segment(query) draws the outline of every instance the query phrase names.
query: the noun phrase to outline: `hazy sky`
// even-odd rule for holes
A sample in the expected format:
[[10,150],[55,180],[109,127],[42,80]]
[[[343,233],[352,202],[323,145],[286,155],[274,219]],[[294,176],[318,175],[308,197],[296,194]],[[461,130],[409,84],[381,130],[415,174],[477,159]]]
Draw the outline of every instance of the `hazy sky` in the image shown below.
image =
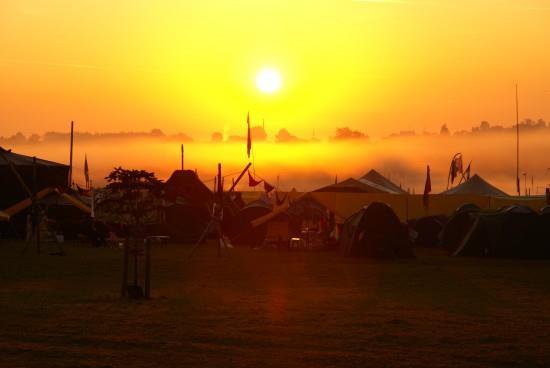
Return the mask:
[[[437,131],[443,122],[453,130],[468,128],[482,120],[509,125],[515,121],[514,84],[520,83],[521,117],[550,118],[550,1],[544,0],[439,0],[231,1],[59,0],[43,1],[1,0],[0,5],[0,135],[66,130],[71,119],[77,121],[79,130],[104,131],[164,129],[167,133],[185,132],[198,139],[207,139],[214,130],[243,135],[246,113],[250,109],[254,124],[265,118],[267,131],[272,134],[284,127],[302,136],[331,134],[335,126],[349,126],[375,137],[406,129]],[[282,90],[272,95],[260,93],[254,83],[257,72],[266,66],[278,69],[282,77]]]

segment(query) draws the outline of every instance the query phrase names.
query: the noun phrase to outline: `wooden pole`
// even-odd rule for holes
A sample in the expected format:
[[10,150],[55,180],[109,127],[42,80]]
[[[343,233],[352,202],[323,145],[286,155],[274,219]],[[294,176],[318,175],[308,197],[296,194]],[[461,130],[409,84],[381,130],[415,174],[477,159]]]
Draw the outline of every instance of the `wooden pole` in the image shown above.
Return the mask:
[[150,298],[150,279],[151,261],[150,257],[151,249],[151,243],[149,238],[146,239],[145,250],[145,283],[144,288],[145,298]]
[[134,283],[133,285],[138,287],[138,243],[136,236],[132,237],[133,246],[134,258]]
[[251,165],[250,161],[247,165],[239,175],[235,181],[234,181],[232,186],[229,190],[229,192],[235,191],[234,190],[234,189],[239,182],[242,178],[244,175],[248,170]]
[[38,210],[37,205],[37,171],[36,156],[33,156],[33,189],[32,202],[33,224],[33,229],[36,233],[36,250],[39,255],[41,251],[40,248],[40,223]]
[[[221,163],[218,163],[218,196],[219,206],[218,211],[220,212],[216,215],[219,216],[216,220],[217,222],[219,219],[220,223],[216,225],[221,227],[221,216],[223,209],[223,191],[222,172],[222,168]],[[220,238],[221,234],[218,234],[217,249],[217,254],[219,258],[221,255],[221,243]],[[219,228],[218,231],[222,231]]]
[[184,146],[185,145],[181,144],[181,169],[183,172],[184,168]]
[[73,152],[74,132],[74,121],[71,121],[70,141],[70,151],[69,170],[68,187],[71,188],[72,186],[73,163]]
[[127,284],[128,272],[129,252],[128,241],[129,240],[125,239],[123,244],[124,244],[123,268],[122,278],[121,289],[121,296],[123,297],[127,296]]
[[516,100],[516,162],[516,177],[517,191],[519,197],[521,194],[520,189],[519,168],[519,107],[518,90],[518,86],[516,83],[516,91],[515,89],[516,95],[515,94]]

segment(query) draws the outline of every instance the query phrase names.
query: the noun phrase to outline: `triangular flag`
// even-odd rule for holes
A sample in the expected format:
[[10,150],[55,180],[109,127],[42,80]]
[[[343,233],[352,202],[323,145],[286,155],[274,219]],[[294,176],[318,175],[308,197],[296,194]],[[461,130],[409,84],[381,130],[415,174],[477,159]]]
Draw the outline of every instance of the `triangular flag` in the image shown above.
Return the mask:
[[274,188],[275,190],[274,186],[271,185],[265,181],[264,182],[264,189],[266,193],[270,193]]
[[261,183],[262,183],[262,180],[258,181],[255,180],[250,173],[251,172],[248,172],[249,180],[249,186],[251,187],[255,187]]
[[427,169],[427,175],[425,185],[423,198],[423,202],[425,207],[428,207],[429,203],[429,193],[430,193],[432,189],[431,187],[430,168],[428,164]]
[[87,155],[85,155],[84,172],[85,179],[86,185],[86,189],[89,189],[89,184],[90,180],[89,177],[89,168],[88,166]]
[[287,195],[284,196],[283,199],[279,199],[278,193],[276,190],[275,194],[276,200],[276,205],[279,206],[283,204],[286,200],[287,199]]

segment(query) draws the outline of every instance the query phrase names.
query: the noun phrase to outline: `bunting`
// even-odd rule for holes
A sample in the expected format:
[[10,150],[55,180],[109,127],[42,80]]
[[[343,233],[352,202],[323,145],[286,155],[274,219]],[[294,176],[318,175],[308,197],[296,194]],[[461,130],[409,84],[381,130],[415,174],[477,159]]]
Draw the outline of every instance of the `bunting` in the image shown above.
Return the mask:
[[280,199],[277,190],[275,193],[276,203],[276,205],[279,206],[283,204],[286,200],[287,199],[287,195],[284,196],[283,199]]
[[90,189],[89,169],[88,165],[87,156],[88,155],[85,155],[84,169],[84,173],[86,185],[86,189]]
[[249,182],[249,186],[251,187],[255,187],[263,182],[263,180],[260,180],[258,181],[254,179],[250,172],[248,172]]
[[428,208],[429,204],[429,193],[430,193],[432,189],[431,187],[430,168],[428,164],[427,166],[427,173],[424,191],[423,198],[423,203],[426,208]]
[[275,189],[275,187],[271,185],[264,180],[264,189],[266,193],[270,193],[271,191]]

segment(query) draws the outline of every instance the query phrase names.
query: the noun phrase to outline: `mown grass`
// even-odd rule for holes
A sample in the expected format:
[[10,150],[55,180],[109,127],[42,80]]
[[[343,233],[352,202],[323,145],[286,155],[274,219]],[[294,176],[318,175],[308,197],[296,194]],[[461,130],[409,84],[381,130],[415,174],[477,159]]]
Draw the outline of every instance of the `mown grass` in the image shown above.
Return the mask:
[[153,248],[152,301],[132,302],[119,299],[122,253],[117,249],[93,249],[78,245],[67,246],[67,256],[36,255],[32,248],[21,258],[20,243],[0,243],[0,367],[359,367],[441,367],[456,366],[479,367],[541,367],[550,365],[550,261],[484,260],[450,258],[436,251],[417,251],[417,259],[404,261],[374,261],[345,258],[333,253],[257,251],[237,248],[218,259],[213,245],[202,246],[190,261],[186,261],[190,247],[171,245]]

